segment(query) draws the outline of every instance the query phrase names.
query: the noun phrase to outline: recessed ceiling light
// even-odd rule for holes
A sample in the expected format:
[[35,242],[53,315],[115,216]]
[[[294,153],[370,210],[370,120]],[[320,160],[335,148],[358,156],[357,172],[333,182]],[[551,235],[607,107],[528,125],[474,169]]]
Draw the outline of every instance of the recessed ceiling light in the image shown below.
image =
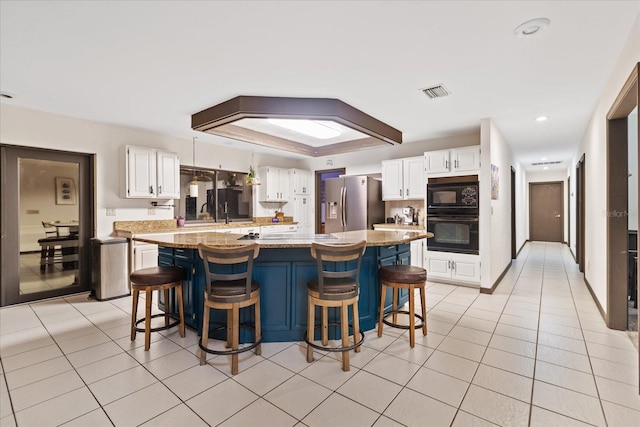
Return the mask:
[[542,122],[547,121],[549,117],[544,115],[540,116],[539,116],[534,119],[537,122]]
[[514,34],[519,38],[532,36],[546,29],[550,24],[550,20],[546,18],[537,18],[526,22],[520,25],[514,29]]
[[543,169],[543,170],[547,170],[550,168],[548,166],[544,166]]
[[542,157],[541,160],[544,161],[548,160],[547,157]]

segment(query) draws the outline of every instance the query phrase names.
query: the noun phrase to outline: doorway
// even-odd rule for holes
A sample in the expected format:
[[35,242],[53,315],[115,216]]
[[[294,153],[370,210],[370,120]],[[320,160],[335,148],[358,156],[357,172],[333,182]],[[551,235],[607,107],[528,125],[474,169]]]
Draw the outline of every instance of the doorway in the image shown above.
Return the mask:
[[[630,294],[629,283],[629,214],[630,210],[629,201],[629,175],[628,171],[629,159],[629,116],[637,107],[640,94],[640,86],[638,82],[640,63],[637,63],[614,102],[607,115],[607,255],[607,308],[606,323],[609,328],[626,331],[628,322],[628,303]],[[635,130],[635,147],[638,148],[638,124],[636,119]],[[637,288],[638,280],[636,277],[634,293],[637,299]],[[633,207],[637,216],[638,206]],[[634,240],[637,248],[637,234]]]
[[586,161],[584,153],[576,166],[576,259],[579,267],[579,271],[583,273],[585,272],[585,250],[586,246],[585,241],[586,234],[585,230],[586,206],[585,202],[586,188],[585,175]]
[[316,216],[315,220],[316,228],[315,233],[320,234],[325,234],[325,183],[326,179],[338,177],[345,174],[345,168],[336,168],[338,169],[324,170],[315,172],[315,195],[316,193],[315,208]]
[[0,149],[2,172],[0,176],[0,198],[3,208],[0,214],[0,226],[2,230],[0,253],[3,268],[0,274],[0,305],[3,306],[88,291],[91,283],[91,255],[90,240],[94,231],[93,168],[94,160],[92,155],[4,145]]
[[564,237],[563,230],[564,220],[563,222],[564,196],[563,182],[529,183],[530,206],[529,217],[529,228],[530,240],[535,241],[562,242]]
[[511,199],[511,259],[517,259],[516,234],[516,171],[512,166],[510,175],[511,181],[511,189],[510,193]]

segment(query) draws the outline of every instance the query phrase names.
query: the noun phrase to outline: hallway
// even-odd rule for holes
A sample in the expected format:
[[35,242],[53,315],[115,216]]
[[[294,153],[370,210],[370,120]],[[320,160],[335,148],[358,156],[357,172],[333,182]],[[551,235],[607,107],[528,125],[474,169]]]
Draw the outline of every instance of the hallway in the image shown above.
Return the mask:
[[180,338],[175,329],[153,334],[150,352],[143,351],[143,333],[132,343],[129,338],[130,297],[104,302],[87,300],[86,294],[0,309],[0,427],[53,425],[84,426],[160,425],[365,426],[417,425],[468,426],[512,425],[519,426],[636,426],[640,417],[640,397],[638,393],[638,353],[625,333],[607,329],[566,245],[536,242],[527,244],[493,295],[479,294],[478,290],[429,282],[427,286],[429,336],[416,335],[416,348],[409,349],[407,332],[386,327],[382,339],[369,330],[361,353],[351,355],[351,371],[343,372],[333,354],[316,354],[316,361],[307,365],[301,343],[264,343],[261,357],[248,352],[241,355],[240,373],[231,378],[227,358],[209,357],[207,366],[198,366],[196,333],[188,330],[186,338]]

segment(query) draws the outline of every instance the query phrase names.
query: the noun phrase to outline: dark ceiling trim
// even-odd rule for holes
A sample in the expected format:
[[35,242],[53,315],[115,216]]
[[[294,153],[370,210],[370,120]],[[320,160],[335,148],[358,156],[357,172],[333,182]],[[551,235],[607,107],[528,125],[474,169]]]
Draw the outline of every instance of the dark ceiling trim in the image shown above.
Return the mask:
[[[323,98],[299,98],[244,96],[239,96],[192,115],[191,129],[257,144],[271,146],[312,156],[320,156],[330,152],[353,151],[354,147],[376,145],[368,137],[365,144],[350,141],[325,147],[315,148],[306,145],[256,132],[248,132],[231,123],[244,118],[294,118],[320,120],[331,120],[361,132],[384,143],[395,144],[402,144],[402,133],[398,130],[345,103],[337,99]],[[270,141],[261,141],[266,137]]]

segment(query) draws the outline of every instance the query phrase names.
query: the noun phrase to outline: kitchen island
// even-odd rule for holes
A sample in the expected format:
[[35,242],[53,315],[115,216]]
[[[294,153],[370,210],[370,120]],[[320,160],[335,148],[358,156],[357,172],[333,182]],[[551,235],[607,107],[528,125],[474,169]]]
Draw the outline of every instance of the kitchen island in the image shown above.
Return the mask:
[[[307,282],[317,276],[316,263],[311,256],[310,247],[313,242],[336,244],[367,240],[367,248],[362,260],[360,276],[360,295],[359,302],[360,326],[363,331],[373,329],[377,321],[380,292],[380,286],[377,272],[378,266],[410,263],[410,241],[431,237],[428,233],[421,231],[391,231],[365,230],[319,235],[269,235],[253,240],[242,234],[208,232],[135,235],[134,240],[159,245],[159,265],[177,265],[186,269],[186,277],[183,283],[183,294],[186,325],[201,333],[205,282],[204,268],[196,246],[201,243],[217,247],[230,247],[257,242],[261,250],[254,263],[253,277],[261,284],[261,323],[264,342],[285,341],[302,341],[306,328],[307,304]],[[212,327],[225,321],[226,317],[222,311],[212,311]],[[241,322],[252,322],[251,310],[241,311]],[[176,302],[171,298],[163,303],[171,310]],[[401,295],[400,304],[404,304],[408,298],[406,293]],[[251,337],[245,336],[240,339],[250,341]],[[392,303],[388,294],[388,306]]]

